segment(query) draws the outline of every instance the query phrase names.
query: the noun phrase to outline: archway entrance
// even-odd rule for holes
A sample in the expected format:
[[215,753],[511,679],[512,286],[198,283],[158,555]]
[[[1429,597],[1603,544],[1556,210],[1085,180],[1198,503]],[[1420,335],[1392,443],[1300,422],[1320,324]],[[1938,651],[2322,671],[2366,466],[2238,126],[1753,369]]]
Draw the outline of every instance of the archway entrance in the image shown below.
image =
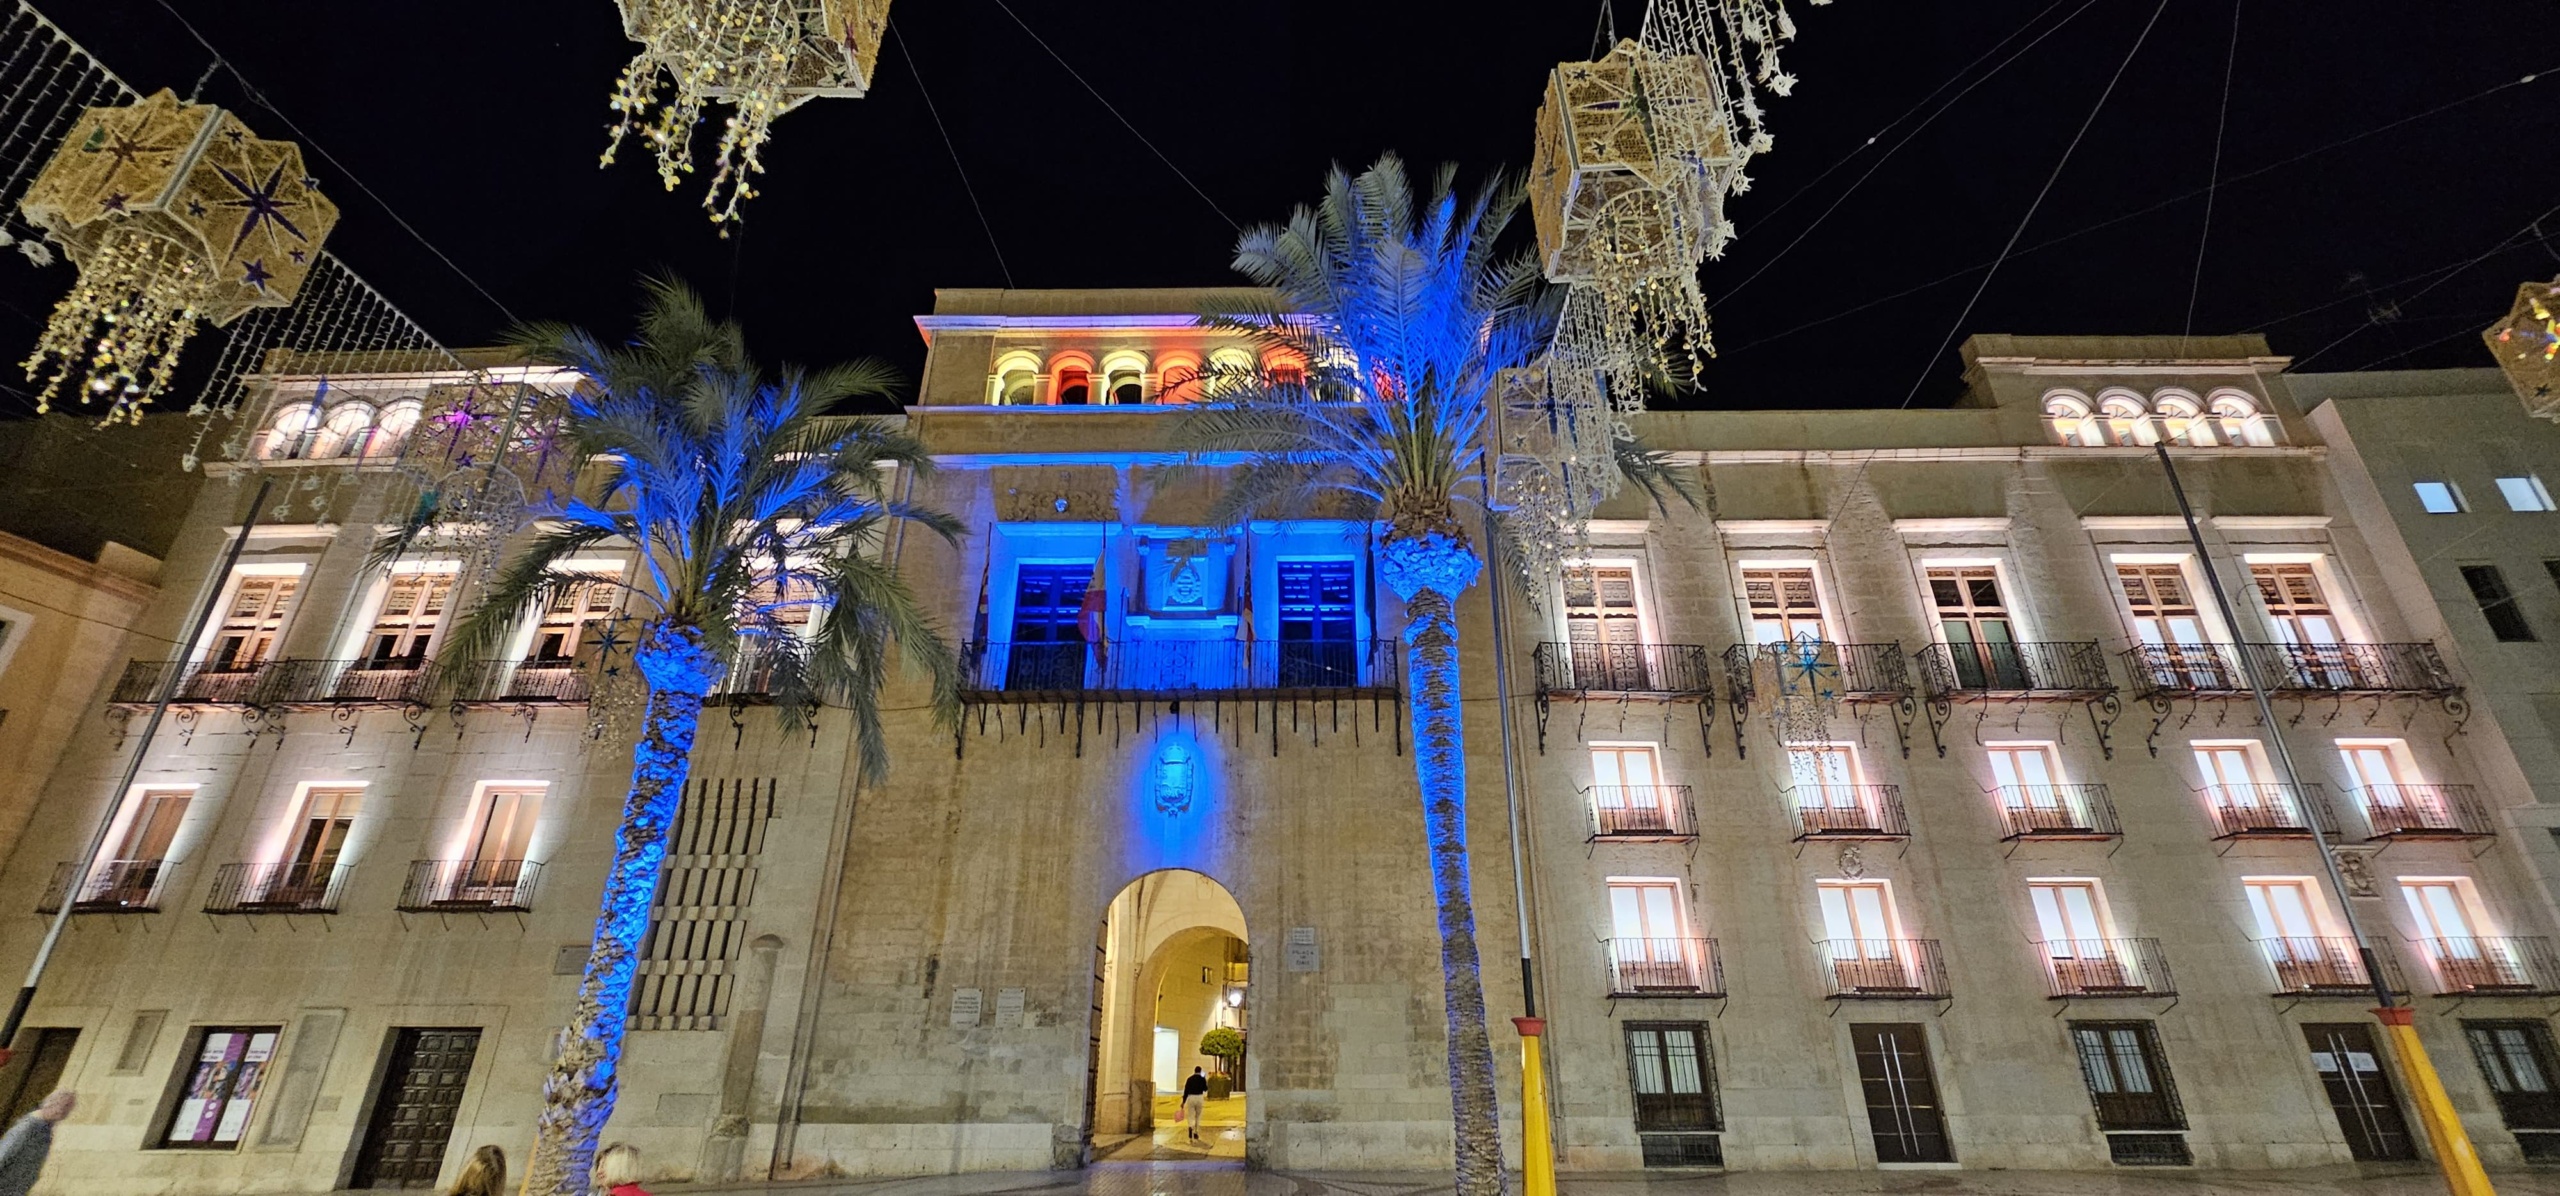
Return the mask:
[[[1164,869],[1133,880],[1110,902],[1096,938],[1087,1158],[1094,1162],[1244,1161],[1249,1043],[1249,970],[1243,914],[1235,899],[1217,882],[1198,872]],[[1208,1085],[1196,1118],[1186,1112],[1181,1094],[1196,1072]]]

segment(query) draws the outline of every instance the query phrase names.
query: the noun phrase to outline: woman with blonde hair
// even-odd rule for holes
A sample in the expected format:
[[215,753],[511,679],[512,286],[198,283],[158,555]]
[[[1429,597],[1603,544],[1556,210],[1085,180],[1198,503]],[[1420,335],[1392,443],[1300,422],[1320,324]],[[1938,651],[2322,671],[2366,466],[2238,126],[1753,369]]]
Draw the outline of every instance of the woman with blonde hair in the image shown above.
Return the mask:
[[637,1149],[625,1143],[615,1143],[604,1148],[597,1154],[594,1166],[594,1186],[605,1191],[610,1196],[651,1196],[639,1183],[639,1158]]
[[450,1190],[450,1196],[509,1196],[507,1189],[507,1164],[503,1150],[496,1145],[484,1145],[475,1151]]

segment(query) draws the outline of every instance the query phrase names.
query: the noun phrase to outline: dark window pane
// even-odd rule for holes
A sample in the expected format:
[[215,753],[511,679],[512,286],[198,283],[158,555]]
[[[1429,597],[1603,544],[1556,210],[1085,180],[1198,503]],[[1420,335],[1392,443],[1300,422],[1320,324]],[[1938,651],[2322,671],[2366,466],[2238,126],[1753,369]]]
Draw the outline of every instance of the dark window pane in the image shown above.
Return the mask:
[[2460,573],[2476,600],[2495,637],[2505,642],[2530,642],[2537,638],[2524,618],[2515,596],[2506,583],[2500,570],[2494,565],[2460,566]]

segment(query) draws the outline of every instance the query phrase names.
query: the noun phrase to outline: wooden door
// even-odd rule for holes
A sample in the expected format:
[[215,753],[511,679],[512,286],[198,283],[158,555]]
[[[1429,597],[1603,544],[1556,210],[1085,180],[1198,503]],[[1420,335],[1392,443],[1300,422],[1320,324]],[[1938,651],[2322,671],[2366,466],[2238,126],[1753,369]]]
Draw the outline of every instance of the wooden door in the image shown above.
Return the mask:
[[21,1042],[30,1034],[34,1039],[32,1052],[0,1123],[13,1126],[60,1086],[71,1054],[81,1032],[76,1028],[31,1028],[22,1033]]
[[432,1188],[442,1165],[479,1042],[479,1029],[404,1028],[398,1031],[390,1064],[377,1092],[373,1111],[351,1184],[357,1188]]
[[1953,1158],[1931,1069],[1923,1026],[1916,1023],[1852,1024],[1852,1040],[1878,1163],[1951,1162]]
[[2369,1024],[2352,1023],[2303,1025],[2315,1069],[2336,1115],[2353,1157],[2359,1161],[2413,1160],[2418,1156]]

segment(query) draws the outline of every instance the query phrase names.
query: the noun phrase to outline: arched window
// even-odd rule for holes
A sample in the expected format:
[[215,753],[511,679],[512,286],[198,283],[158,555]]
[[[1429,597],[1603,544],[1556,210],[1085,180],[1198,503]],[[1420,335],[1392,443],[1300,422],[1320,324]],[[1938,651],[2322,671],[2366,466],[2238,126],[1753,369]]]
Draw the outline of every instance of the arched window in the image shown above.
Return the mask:
[[373,425],[375,413],[371,404],[359,401],[347,401],[331,406],[322,416],[320,429],[314,438],[308,454],[312,459],[361,455],[367,436]]
[[2213,393],[2208,404],[2211,415],[2220,428],[2223,441],[2232,445],[2269,446],[2275,444],[2273,424],[2262,414],[2254,398],[2237,390],[2221,390]]
[[2129,391],[2117,390],[2103,393],[2099,398],[2099,418],[2105,422],[2109,442],[2121,446],[2147,446],[2158,442],[2158,432],[2141,397]]
[[2103,429],[2090,416],[2090,408],[2086,398],[2070,391],[2057,391],[2047,395],[2044,408],[2046,417],[2058,441],[2063,444],[2093,446],[2107,444]]
[[1115,353],[1105,358],[1103,366],[1104,390],[1109,402],[1115,405],[1132,405],[1146,403],[1145,378],[1146,360],[1136,353]]
[[1092,381],[1093,365],[1091,359],[1080,353],[1070,353],[1053,358],[1050,371],[1055,405],[1086,405],[1092,401]]
[[1200,358],[1190,351],[1168,351],[1158,355],[1157,362],[1160,372],[1158,402],[1176,404],[1198,402],[1201,396]]
[[1032,405],[1038,402],[1038,359],[1028,354],[1008,354],[999,360],[991,379],[991,402],[995,405]]
[[1292,350],[1274,347],[1265,350],[1262,356],[1262,366],[1275,382],[1291,384],[1304,384],[1307,375],[1306,362],[1302,355]]
[[305,454],[305,435],[319,423],[321,415],[310,397],[297,397],[290,401],[280,403],[257,455],[267,459],[290,458]]
[[2218,444],[2211,422],[2204,418],[2203,403],[2191,392],[2175,389],[2164,389],[2154,394],[2153,407],[2163,433],[2170,442],[2202,447]]
[[363,455],[369,459],[396,455],[404,448],[406,440],[422,417],[422,401],[414,397],[393,401],[384,407],[375,423],[373,433],[364,444]]
[[1256,370],[1255,356],[1246,349],[1232,345],[1215,348],[1208,354],[1209,376],[1202,398],[1211,401],[1222,401],[1240,386],[1247,385]]

